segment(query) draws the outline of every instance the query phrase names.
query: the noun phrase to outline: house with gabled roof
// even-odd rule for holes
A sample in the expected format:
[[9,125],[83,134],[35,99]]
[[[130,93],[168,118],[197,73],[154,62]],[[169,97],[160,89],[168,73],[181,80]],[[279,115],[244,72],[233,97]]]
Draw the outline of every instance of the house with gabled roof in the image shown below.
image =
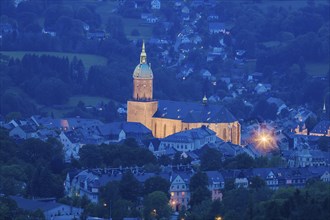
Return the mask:
[[9,133],[9,136],[15,138],[20,139],[37,138],[38,138],[38,136],[37,129],[30,125],[26,124],[24,125],[19,125],[11,130]]
[[247,188],[249,185],[249,177],[252,176],[248,173],[251,171],[247,170],[240,170],[234,180],[234,185],[235,183],[236,188]]
[[148,139],[143,141],[144,146],[150,150],[156,157],[159,157],[166,154],[166,149],[161,146],[161,142],[160,139],[156,138],[151,138],[153,139]]
[[322,175],[320,178],[323,182],[330,182],[330,171],[328,170],[326,170]]
[[66,216],[71,218],[69,219],[78,218],[83,213],[83,209],[78,207],[74,207],[69,205],[64,204],[55,202],[56,201],[44,201],[28,199],[22,197],[16,196],[10,196],[10,198],[14,200],[19,208],[23,210],[28,211],[34,212],[40,210],[41,210],[44,215],[46,220],[52,220],[60,216]]
[[174,148],[175,150],[183,152],[192,151],[199,149],[205,145],[206,144],[211,143],[215,143],[216,139],[216,133],[210,129],[205,126],[200,127],[202,128],[196,128],[189,130],[182,131],[168,136],[162,139],[161,138],[161,142],[160,146],[164,149],[169,148]]
[[84,145],[81,142],[82,137],[76,132],[72,131],[68,131],[66,132],[62,131],[59,136],[59,141],[62,143],[63,147],[64,154],[64,158],[66,162],[71,162],[71,160],[72,158],[79,159],[79,152],[80,148]]
[[190,195],[189,184],[192,173],[190,172],[179,172],[177,173],[173,173],[170,179],[171,183],[169,193],[170,191],[170,206],[171,206],[173,210],[178,211],[184,209],[188,209],[189,207]]
[[253,176],[257,176],[264,180],[266,185],[271,189],[277,189],[279,185],[278,174],[277,170],[276,169],[268,168],[256,168],[251,172],[253,173],[251,177],[250,178]]
[[208,188],[210,191],[212,200],[217,200],[218,198],[221,202],[223,196],[222,191],[223,191],[225,187],[225,183],[224,179],[222,175],[219,171],[207,171],[205,172],[208,178]]
[[319,136],[325,136],[330,137],[330,120],[322,120],[324,121],[320,121],[313,129],[310,133],[310,135]]
[[101,125],[97,127],[97,130],[104,140],[105,141],[103,142],[108,144],[112,142],[119,142],[125,139],[126,139],[126,134],[123,129],[119,126],[118,127],[118,123],[109,123],[107,124]]

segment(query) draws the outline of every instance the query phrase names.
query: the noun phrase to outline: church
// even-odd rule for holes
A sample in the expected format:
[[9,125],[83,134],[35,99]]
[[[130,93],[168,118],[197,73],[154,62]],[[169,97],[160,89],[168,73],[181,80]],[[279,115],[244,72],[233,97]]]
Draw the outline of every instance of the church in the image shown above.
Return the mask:
[[153,98],[153,73],[151,67],[147,62],[147,56],[144,43],[143,41],[142,50],[140,57],[140,62],[136,67],[133,73],[133,98],[127,102],[127,122],[140,122],[151,130],[155,138],[164,138],[172,134],[182,131],[202,127],[203,125],[214,131],[218,137],[225,141],[231,142],[234,144],[240,145],[241,139],[241,127],[238,121],[225,107],[218,104],[209,104],[206,97],[204,97],[202,102],[183,102],[163,100],[157,100]]

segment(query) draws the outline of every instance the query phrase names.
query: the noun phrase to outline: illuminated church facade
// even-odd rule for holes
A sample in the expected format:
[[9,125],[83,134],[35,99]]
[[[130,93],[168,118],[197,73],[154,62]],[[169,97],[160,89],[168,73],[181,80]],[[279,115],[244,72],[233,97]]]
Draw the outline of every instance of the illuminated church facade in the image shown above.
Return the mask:
[[140,62],[136,67],[133,74],[133,98],[127,102],[127,122],[140,122],[151,130],[154,136],[158,138],[163,138],[175,133],[182,131],[200,127],[204,125],[215,132],[218,137],[225,141],[229,141],[240,146],[241,138],[241,127],[238,121],[224,106],[212,104],[208,104],[206,97],[203,98],[203,102],[198,103],[161,100],[155,100],[153,97],[153,73],[151,67],[147,62],[147,56],[145,50],[145,45],[143,42],[140,58]]

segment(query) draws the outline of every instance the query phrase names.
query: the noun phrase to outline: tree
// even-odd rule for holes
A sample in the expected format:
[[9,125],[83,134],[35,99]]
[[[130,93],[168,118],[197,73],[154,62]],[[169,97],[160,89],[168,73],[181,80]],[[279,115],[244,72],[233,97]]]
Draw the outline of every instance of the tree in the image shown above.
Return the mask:
[[100,152],[99,146],[93,145],[84,145],[79,151],[80,161],[82,166],[85,167],[91,168],[100,167],[103,161],[102,160],[102,156]]
[[144,184],[144,194],[146,195],[151,193],[155,191],[159,191],[164,192],[167,196],[170,185],[169,181],[159,176],[154,176],[156,177],[152,177],[146,180]]
[[28,179],[26,172],[27,172],[22,166],[15,164],[11,165],[3,165],[0,170],[0,191],[7,195],[13,195],[20,194],[24,192],[24,186]]
[[191,199],[189,203],[193,206],[199,204],[203,201],[211,198],[211,193],[208,189],[208,178],[206,174],[201,172],[202,171],[199,171],[191,177],[190,181],[190,185]]
[[144,215],[145,219],[167,219],[169,218],[171,213],[171,209],[168,202],[168,198],[166,194],[164,192],[160,191],[154,191],[146,196],[144,200]]
[[218,150],[207,147],[201,157],[201,169],[204,170],[216,170],[221,168],[222,167],[221,158],[222,160],[222,155]]
[[124,42],[126,41],[126,37],[124,31],[123,24],[122,20],[120,16],[115,16],[113,15],[109,17],[108,20],[106,27],[110,34],[112,38],[113,38],[119,41],[120,42]]
[[134,208],[132,211],[132,207],[134,207],[134,204],[130,201],[122,199],[120,199],[115,202],[111,201],[112,203],[112,218],[115,219],[123,219],[128,216],[132,216],[134,211]]
[[209,181],[207,176],[206,173],[204,173],[200,171],[197,172],[197,173],[192,176],[190,180],[190,183],[189,188],[190,186],[190,191],[194,191],[195,190],[199,187],[207,187],[208,185],[208,181]]
[[49,78],[44,80],[35,88],[35,92],[37,100],[41,103],[48,105],[57,104],[62,104],[67,101],[68,98],[70,93],[70,90],[67,85],[62,80],[55,78]]
[[24,141],[20,146],[20,148],[19,157],[23,160],[29,163],[34,164],[42,164],[50,161],[53,155],[52,149],[52,145],[46,142],[44,142],[39,139],[37,139],[32,138]]
[[228,169],[243,169],[250,168],[254,167],[254,160],[252,157],[245,153],[241,153],[243,154],[240,154],[231,159],[226,160],[224,167]]
[[210,218],[207,218],[210,213],[211,209],[211,205],[212,203],[210,199],[206,200],[205,200],[198,204],[194,205],[191,209],[191,213],[188,213],[188,219],[200,220],[209,219],[215,219],[215,216],[210,216]]
[[54,196],[58,198],[62,197],[63,195],[64,190],[63,183],[63,179],[56,175],[52,174],[50,170],[48,168],[44,167],[37,167],[34,172],[32,178],[29,182],[27,187],[29,195],[33,196],[42,197],[50,197]]
[[251,181],[250,187],[254,189],[258,190],[258,189],[263,187],[267,185],[266,184],[264,180],[258,176],[255,176],[251,178],[250,183]]
[[211,198],[211,193],[208,189],[207,187],[198,187],[198,188],[191,192],[191,198],[189,202],[190,205],[194,207],[196,205],[200,204],[204,201],[212,199]]
[[105,201],[108,204],[110,204],[110,200],[113,203],[121,198],[119,187],[119,182],[115,181],[111,181],[113,182],[109,182],[108,184],[101,188],[100,192],[100,196],[101,200]]
[[122,178],[119,184],[119,187],[120,193],[122,197],[123,198],[130,201],[135,202],[137,201],[138,197],[140,194],[140,189],[141,187],[139,182],[138,181],[130,171],[129,171],[125,173],[124,173]]

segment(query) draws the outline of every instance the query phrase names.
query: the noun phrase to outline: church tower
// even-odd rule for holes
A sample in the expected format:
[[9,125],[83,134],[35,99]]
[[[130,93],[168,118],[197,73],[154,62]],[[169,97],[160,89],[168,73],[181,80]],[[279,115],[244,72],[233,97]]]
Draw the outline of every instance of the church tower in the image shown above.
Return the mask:
[[142,50],[142,51],[140,55],[140,62],[136,67],[133,74],[133,86],[134,84],[133,93],[133,99],[136,100],[140,100],[149,101],[153,99],[153,73],[151,69],[150,65],[147,64],[147,56],[145,50],[145,45],[143,41]]
[[136,67],[133,73],[133,95],[132,100],[128,101],[127,106],[127,122],[139,122],[143,124],[147,127],[152,130],[152,118],[153,114],[157,111],[158,105],[158,101],[153,99],[153,73],[151,67],[147,62],[147,55],[145,49],[145,43],[143,42],[142,46],[142,50],[140,56],[140,63]]

